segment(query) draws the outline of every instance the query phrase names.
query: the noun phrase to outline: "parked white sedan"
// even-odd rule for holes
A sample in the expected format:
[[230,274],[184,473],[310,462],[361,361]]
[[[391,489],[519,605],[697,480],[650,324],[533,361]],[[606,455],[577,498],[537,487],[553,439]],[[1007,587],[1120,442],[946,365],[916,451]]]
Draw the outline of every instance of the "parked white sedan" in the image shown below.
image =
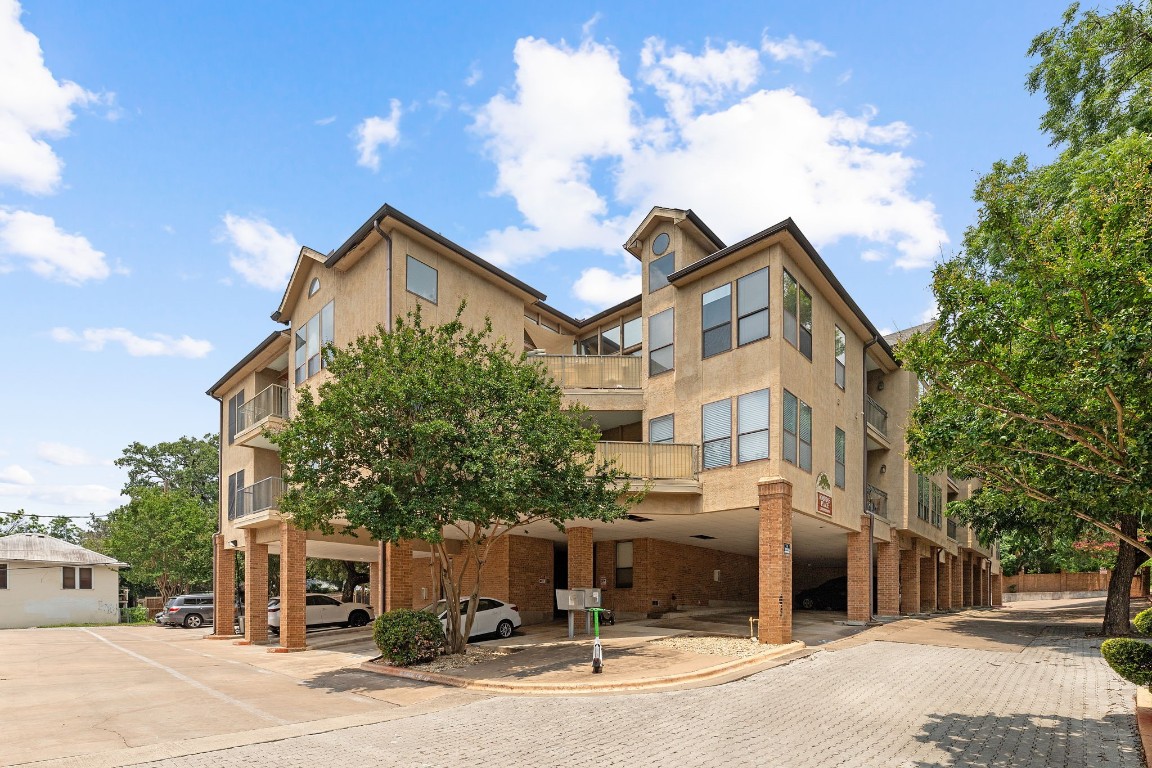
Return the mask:
[[[520,627],[522,622],[516,605],[507,603],[492,598],[480,597],[469,641],[487,635],[494,635],[505,639],[511,636],[516,628]],[[434,604],[426,606],[423,610],[435,613],[440,618],[443,627],[447,632],[447,601],[441,600]],[[461,633],[468,607],[469,598],[460,600]]]
[[[311,593],[306,595],[306,627],[341,625],[351,627],[358,627],[367,625],[373,619],[371,607],[360,603],[345,603],[329,595]],[[271,631],[278,633],[280,626],[280,597],[274,597],[269,600],[268,613],[268,624]]]

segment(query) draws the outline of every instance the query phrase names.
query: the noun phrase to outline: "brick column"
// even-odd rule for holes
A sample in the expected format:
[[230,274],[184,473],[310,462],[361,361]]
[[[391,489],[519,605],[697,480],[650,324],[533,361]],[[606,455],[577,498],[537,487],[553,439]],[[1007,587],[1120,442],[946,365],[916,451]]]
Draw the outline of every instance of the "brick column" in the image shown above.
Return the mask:
[[780,644],[791,643],[792,636],[792,483],[781,477],[761,478],[758,484],[759,506],[758,601],[758,638],[761,643]]
[[936,610],[937,585],[936,581],[937,569],[937,548],[929,547],[929,556],[921,558],[920,567],[920,613],[930,613]]
[[369,603],[376,615],[385,612],[385,603],[383,587],[384,581],[384,543],[376,542],[375,560],[369,562]]
[[224,535],[218,533],[213,536],[214,554],[214,623],[211,638],[228,638],[235,637],[235,550],[225,548]]
[[991,604],[998,607],[1003,605],[1002,590],[1002,583],[1003,579],[1002,574],[992,574],[991,579]]
[[871,544],[870,517],[864,514],[860,519],[861,531],[847,533],[847,586],[848,594],[847,617],[849,621],[870,621],[872,612],[871,599],[872,578],[870,552]]
[[954,556],[949,555],[949,567],[951,571],[951,586],[952,590],[951,601],[951,606],[953,610],[961,610],[963,605],[963,584],[962,561],[962,552]]
[[245,567],[244,582],[245,586],[244,605],[245,623],[244,644],[264,643],[268,638],[267,616],[268,602],[268,545],[256,543],[256,529],[245,529]]
[[920,560],[915,541],[913,541],[913,549],[900,550],[900,612],[904,614],[916,613],[920,611]]
[[877,600],[876,613],[880,616],[897,616],[900,612],[899,545],[897,540],[890,542],[878,542],[876,546],[876,558]]
[[978,595],[974,597],[974,605],[985,606],[989,605],[988,594],[988,572],[985,568],[986,559],[978,558],[975,565],[977,572],[977,579],[973,582],[978,585]]
[[[568,547],[568,589],[594,587],[594,568],[593,529],[589,527],[575,527],[567,529]],[[634,560],[634,574],[636,572]]]
[[300,651],[306,649],[305,575],[307,533],[286,522],[280,522],[280,627],[278,651]]
[[973,584],[972,579],[973,575],[973,571],[967,554],[963,554],[962,571],[963,576],[962,595],[962,607],[970,607],[973,603]]
[[938,563],[937,570],[937,610],[951,610],[952,606],[952,596],[953,592],[952,581],[951,555],[946,552],[944,552],[944,563]]
[[411,609],[413,602],[412,570],[413,564],[411,541],[402,541],[397,544],[385,544],[384,585],[384,610],[390,611],[402,608]]

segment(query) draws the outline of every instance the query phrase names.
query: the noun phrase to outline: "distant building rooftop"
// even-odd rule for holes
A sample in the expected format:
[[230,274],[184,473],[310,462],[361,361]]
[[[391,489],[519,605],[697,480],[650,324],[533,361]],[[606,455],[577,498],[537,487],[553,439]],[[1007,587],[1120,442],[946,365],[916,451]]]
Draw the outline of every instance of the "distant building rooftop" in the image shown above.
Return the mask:
[[78,565],[107,565],[121,567],[128,566],[113,558],[47,535],[31,533],[21,533],[0,537],[0,561],[31,561]]

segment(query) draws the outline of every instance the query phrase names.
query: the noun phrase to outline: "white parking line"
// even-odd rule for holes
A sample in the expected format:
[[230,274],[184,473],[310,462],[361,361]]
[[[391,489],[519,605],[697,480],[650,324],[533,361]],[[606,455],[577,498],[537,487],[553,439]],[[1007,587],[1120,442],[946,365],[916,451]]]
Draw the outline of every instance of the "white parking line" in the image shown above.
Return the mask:
[[176,670],[142,655],[111,641],[97,633],[87,629],[80,630],[85,632],[116,649],[149,665],[166,672],[172,676],[218,699],[236,706],[255,716],[283,725],[289,724],[291,721],[278,717],[199,682]]

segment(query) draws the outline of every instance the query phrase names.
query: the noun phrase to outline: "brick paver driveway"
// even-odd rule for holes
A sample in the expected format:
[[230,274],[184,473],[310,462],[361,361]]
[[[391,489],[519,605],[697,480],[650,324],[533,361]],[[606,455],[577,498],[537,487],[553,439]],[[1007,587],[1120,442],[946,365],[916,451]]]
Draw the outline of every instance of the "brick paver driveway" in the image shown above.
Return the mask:
[[343,765],[466,766],[480,765],[869,766],[1142,766],[1134,730],[1133,687],[1117,678],[1099,658],[1098,640],[1086,637],[1074,609],[1062,618],[1015,608],[923,621],[907,619],[873,633],[880,640],[849,639],[838,647],[724,686],[666,693],[576,698],[491,698],[432,714],[148,763],[156,768],[243,766],[247,768]]

